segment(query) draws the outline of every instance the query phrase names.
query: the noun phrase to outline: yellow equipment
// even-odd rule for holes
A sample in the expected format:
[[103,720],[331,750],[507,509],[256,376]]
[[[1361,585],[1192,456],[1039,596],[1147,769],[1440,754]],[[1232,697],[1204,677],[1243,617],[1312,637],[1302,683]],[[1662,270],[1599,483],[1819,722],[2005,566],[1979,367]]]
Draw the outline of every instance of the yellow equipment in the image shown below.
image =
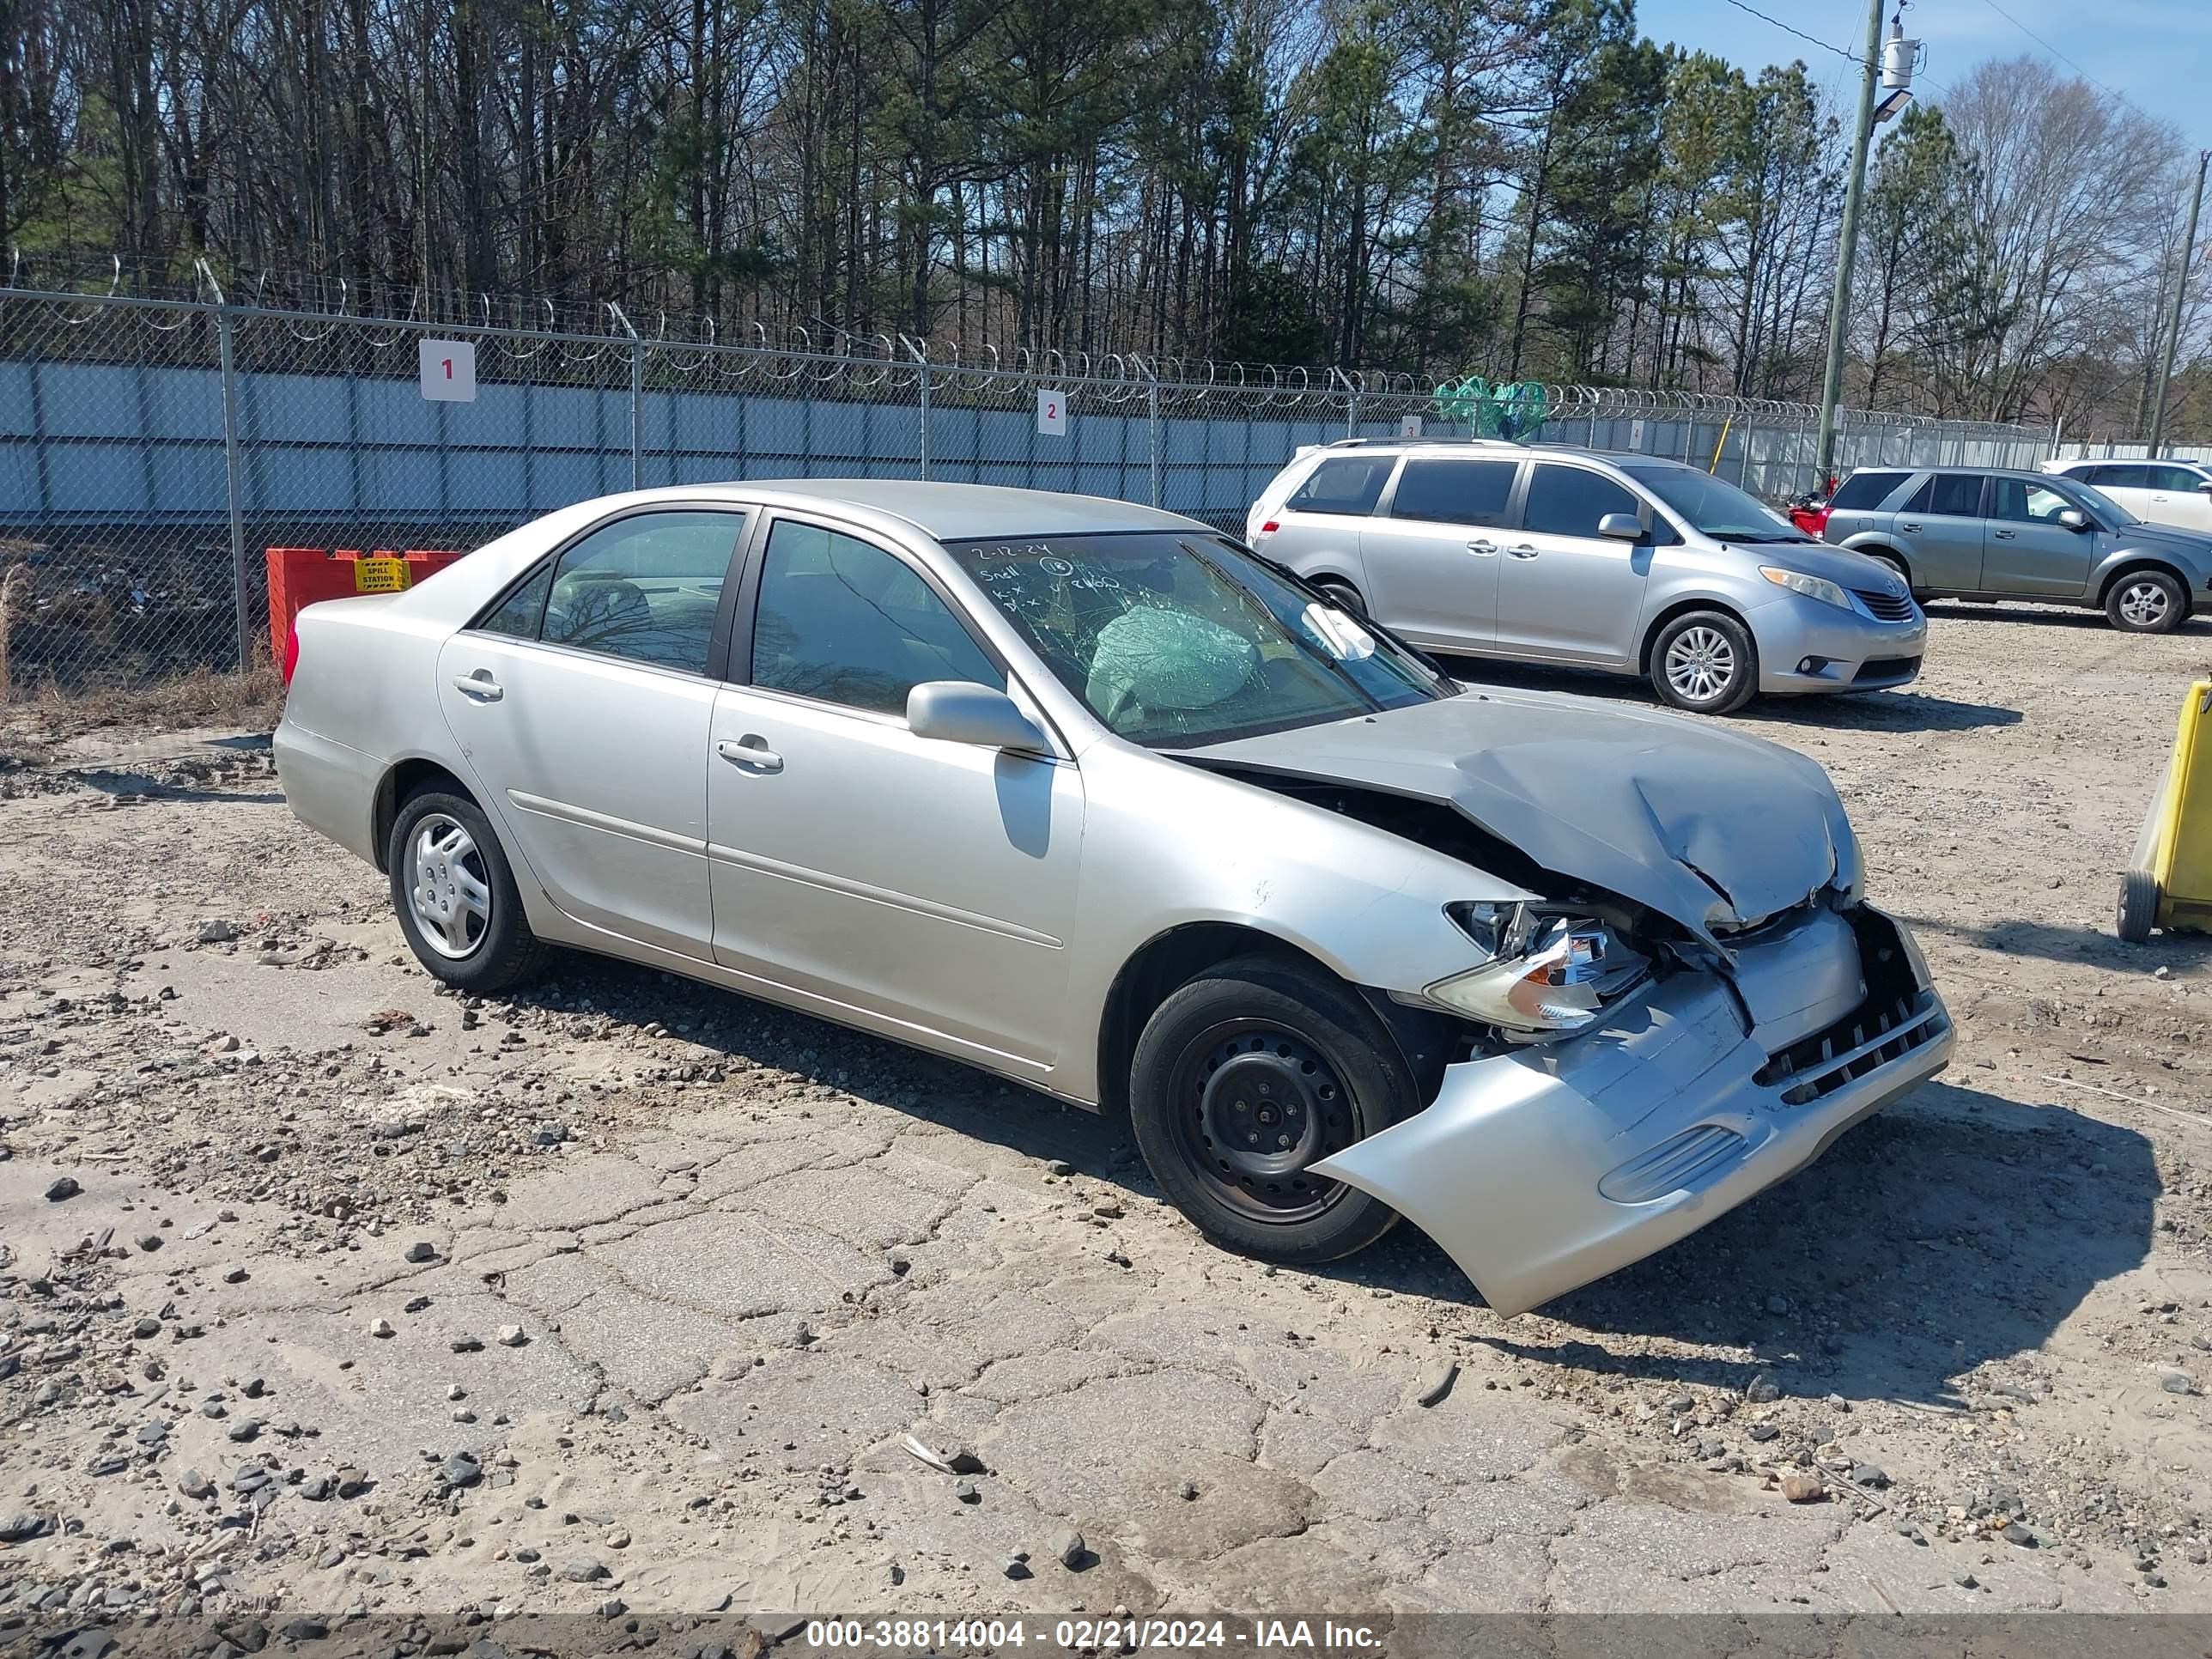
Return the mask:
[[2121,939],[2135,944],[2146,941],[2155,927],[2166,930],[2212,930],[2212,741],[2204,735],[2212,720],[2212,680],[2193,683],[2183,702],[2175,742],[2160,792],[2152,803],[2124,881],[2117,908],[2116,930]]

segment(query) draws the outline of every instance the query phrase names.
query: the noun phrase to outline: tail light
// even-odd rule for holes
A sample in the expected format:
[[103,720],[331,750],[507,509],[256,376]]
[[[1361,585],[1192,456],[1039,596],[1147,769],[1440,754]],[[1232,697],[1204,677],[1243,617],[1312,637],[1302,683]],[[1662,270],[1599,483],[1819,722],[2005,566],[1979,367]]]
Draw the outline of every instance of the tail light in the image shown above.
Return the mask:
[[1279,520],[1270,520],[1262,523],[1256,532],[1255,540],[1263,540],[1277,532],[1280,527]]
[[281,666],[281,674],[283,684],[289,687],[295,672],[300,650],[300,641],[295,621],[289,630],[286,646]]
[[1826,503],[1817,505],[1808,505],[1792,507],[1788,513],[1792,523],[1802,532],[1817,538],[1822,537],[1832,509]]

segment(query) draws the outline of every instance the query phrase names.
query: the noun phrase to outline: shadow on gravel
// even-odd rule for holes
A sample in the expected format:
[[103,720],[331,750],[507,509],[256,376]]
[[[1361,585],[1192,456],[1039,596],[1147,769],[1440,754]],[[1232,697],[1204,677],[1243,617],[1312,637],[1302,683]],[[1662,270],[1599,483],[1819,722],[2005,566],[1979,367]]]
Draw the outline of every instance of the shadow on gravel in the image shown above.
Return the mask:
[[[1534,1363],[1561,1362],[1624,1376],[1693,1382],[1741,1390],[1764,1372],[1787,1395],[1958,1405],[1966,1373],[2039,1349],[2094,1286],[2147,1259],[2160,1184],[2149,1142],[2141,1134],[2059,1106],[2028,1106],[1967,1087],[1935,1081],[1847,1134],[1824,1159],[1656,1256],[1552,1303],[1540,1312],[1577,1335],[1492,1339],[1494,1346]],[[1451,1266],[1425,1238],[1393,1236],[1395,1270],[1356,1276],[1435,1293]],[[1633,1336],[1744,1351],[1739,1354],[1641,1355],[1615,1339]]]
[[[2125,943],[2107,929],[2061,925],[2024,920],[2005,920],[1978,926],[1964,926],[1929,918],[1901,917],[1919,935],[1938,933],[1967,945],[2008,954],[2032,956],[2074,964],[2087,961],[2148,974],[2162,965],[2177,972],[2212,964],[2212,935],[2159,933],[2142,945]],[[2120,880],[2114,875],[2110,886],[2116,899]]]
[[92,789],[114,797],[136,796],[152,800],[247,805],[279,805],[285,799],[280,790],[248,791],[234,788],[207,788],[166,781],[146,774],[95,768],[69,769],[68,776]]
[[[1534,1363],[1562,1362],[1629,1378],[1649,1376],[1741,1389],[1765,1372],[1788,1395],[1956,1404],[1966,1373],[2039,1348],[2094,1286],[2147,1259],[2160,1183],[2149,1141],[2137,1133],[2061,1106],[2029,1104],[1937,1080],[1850,1132],[1818,1163],[1655,1256],[1545,1306],[1542,1326],[1508,1327],[1493,1345]],[[690,1027],[693,1040],[856,1093],[929,1122],[1153,1198],[1159,1196],[1122,1125],[944,1060],[647,969],[598,963],[515,1000],[573,1012],[580,996],[614,1020]],[[1480,1308],[1473,1286],[1425,1235],[1406,1224],[1365,1253],[1316,1273],[1345,1285]],[[1708,1352],[1657,1357],[1634,1352],[1647,1337],[1669,1338]],[[1244,1268],[1224,1255],[1214,1273],[1226,1285]]]
[[[2043,627],[2108,631],[2124,638],[2111,624],[2100,608],[2006,601],[1981,603],[1952,600],[1923,601],[1923,610],[1931,619],[2015,623]],[[2212,620],[2202,611],[2184,620],[2173,632],[2183,635],[2212,632]]]
[[[2023,719],[2020,710],[1998,705],[1957,702],[1907,690],[1860,694],[1755,699],[1735,717],[1780,725],[1875,731],[1959,730],[2016,725]],[[1622,676],[1486,659],[1448,658],[1442,659],[1448,674],[1465,684],[1568,693],[1663,708],[1645,681]]]

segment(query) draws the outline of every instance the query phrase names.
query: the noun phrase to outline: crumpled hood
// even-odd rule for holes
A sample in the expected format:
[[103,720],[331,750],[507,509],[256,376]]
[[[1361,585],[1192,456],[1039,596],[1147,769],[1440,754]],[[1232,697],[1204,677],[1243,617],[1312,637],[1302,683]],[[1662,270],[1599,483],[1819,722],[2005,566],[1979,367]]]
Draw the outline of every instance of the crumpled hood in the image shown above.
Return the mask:
[[1186,750],[1189,758],[1357,785],[1447,804],[1549,870],[1640,902],[1703,937],[1797,905],[1841,873],[1855,878],[1858,855],[1845,813],[1823,769],[1795,751],[1684,718],[1555,694],[1486,689],[1400,710]]

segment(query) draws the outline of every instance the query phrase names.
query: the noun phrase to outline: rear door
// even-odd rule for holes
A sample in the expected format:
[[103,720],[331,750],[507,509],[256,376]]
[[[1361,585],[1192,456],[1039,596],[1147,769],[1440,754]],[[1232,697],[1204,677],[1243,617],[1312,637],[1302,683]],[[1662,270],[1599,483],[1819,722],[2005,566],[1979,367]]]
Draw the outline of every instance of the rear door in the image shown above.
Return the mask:
[[1598,536],[1597,524],[1610,513],[1643,517],[1644,502],[1626,485],[1595,469],[1558,460],[1532,462],[1523,491],[1518,528],[1504,532],[1504,553],[1499,569],[1497,646],[1501,653],[1615,665],[1632,660],[1653,549],[1648,543],[1633,543]]
[[1407,459],[1382,514],[1364,522],[1360,542],[1371,615],[1419,643],[1443,648],[1486,649],[1494,640],[1503,531],[1522,464],[1518,459],[1412,456]]
[[1983,503],[1986,475],[1977,472],[1940,471],[1926,477],[1894,515],[1894,529],[1917,588],[1965,592],[1986,591],[1982,577],[1985,522]]
[[490,814],[558,908],[605,932],[704,958],[711,952],[712,923],[706,852],[708,734],[718,686],[709,672],[719,615],[744,513],[704,507],[625,513],[592,529],[538,566],[474,626],[455,634],[441,649],[438,686],[441,708]]
[[1999,476],[1992,477],[1981,581],[1984,591],[2014,595],[2078,598],[2085,592],[2097,544],[2094,532],[2077,531],[2057,521],[2058,514],[2073,507],[2075,502],[2055,489],[2021,478]]

